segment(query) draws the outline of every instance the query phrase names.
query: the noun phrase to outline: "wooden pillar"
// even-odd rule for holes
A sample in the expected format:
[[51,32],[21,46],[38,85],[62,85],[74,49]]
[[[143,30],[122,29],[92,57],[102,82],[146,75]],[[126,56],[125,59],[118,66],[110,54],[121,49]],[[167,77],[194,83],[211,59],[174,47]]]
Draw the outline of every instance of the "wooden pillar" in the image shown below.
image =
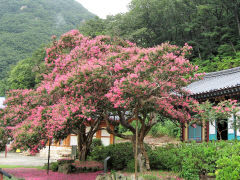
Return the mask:
[[203,121],[202,126],[202,141],[203,143],[206,139],[205,138],[205,132],[206,130],[205,125],[205,121]]
[[184,136],[185,137],[184,141],[188,141],[188,125],[189,124],[185,123],[185,127]]
[[209,122],[206,122],[206,141],[209,142]]
[[181,139],[184,143],[185,139],[185,127],[183,123],[181,126],[181,138],[183,139]]
[[101,139],[101,130],[98,130],[96,133],[96,138]]
[[63,146],[65,146],[69,147],[70,146],[70,142],[71,134],[67,136],[68,137],[64,139]]
[[112,134],[110,134],[110,144],[114,144],[114,135]]

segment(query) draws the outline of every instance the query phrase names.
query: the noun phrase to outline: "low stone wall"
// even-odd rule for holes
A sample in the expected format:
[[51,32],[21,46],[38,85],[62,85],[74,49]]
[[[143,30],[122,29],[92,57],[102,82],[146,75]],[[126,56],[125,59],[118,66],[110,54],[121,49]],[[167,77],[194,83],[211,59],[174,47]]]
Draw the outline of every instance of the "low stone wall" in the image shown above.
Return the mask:
[[[70,156],[71,154],[71,147],[65,147],[51,146],[50,149],[50,153],[51,159],[59,159]],[[48,156],[48,147],[46,147],[40,151],[39,156],[45,158],[49,157]]]

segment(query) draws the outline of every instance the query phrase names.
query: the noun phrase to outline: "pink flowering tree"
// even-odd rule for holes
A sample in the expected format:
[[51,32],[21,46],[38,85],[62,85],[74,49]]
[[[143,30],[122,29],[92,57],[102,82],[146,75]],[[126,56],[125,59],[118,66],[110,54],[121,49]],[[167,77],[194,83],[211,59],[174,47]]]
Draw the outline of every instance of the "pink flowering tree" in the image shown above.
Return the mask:
[[[21,134],[27,133],[29,137],[35,140],[33,144],[36,150],[44,145],[47,139],[55,137],[63,137],[75,131],[78,135],[79,159],[83,160],[86,159],[86,155],[94,133],[99,129],[99,125],[102,121],[106,122],[108,132],[120,137],[131,140],[134,145],[134,152],[137,150],[138,154],[138,161],[141,172],[150,168],[148,157],[143,143],[145,137],[154,125],[164,117],[168,117],[181,123],[192,121],[192,115],[199,112],[196,101],[188,97],[188,93],[182,88],[195,80],[199,79],[199,75],[195,73],[198,68],[191,64],[185,57],[192,48],[186,44],[184,47],[180,47],[166,43],[153,48],[140,48],[130,42],[104,36],[99,36],[95,38],[90,38],[82,36],[77,30],[72,30],[61,37],[58,41],[54,41],[53,46],[47,49],[47,56],[45,60],[47,68],[47,73],[43,75],[43,79],[40,85],[34,90],[28,90],[25,96],[20,94],[25,92],[19,89],[20,96],[24,99],[19,103],[18,97],[10,94],[8,98],[6,112],[13,110],[10,114],[6,113],[5,117],[5,121],[10,120],[12,124],[11,128],[16,143],[25,144],[29,142],[17,141]],[[120,124],[131,131],[133,135],[124,135],[112,129],[111,124],[116,126]],[[86,126],[91,127],[90,131],[86,133]],[[137,127],[132,124],[137,121],[140,123]],[[15,100],[11,107],[11,98]],[[35,139],[37,133],[41,134]],[[138,146],[135,145],[137,138]],[[23,104],[23,108],[18,106]]]

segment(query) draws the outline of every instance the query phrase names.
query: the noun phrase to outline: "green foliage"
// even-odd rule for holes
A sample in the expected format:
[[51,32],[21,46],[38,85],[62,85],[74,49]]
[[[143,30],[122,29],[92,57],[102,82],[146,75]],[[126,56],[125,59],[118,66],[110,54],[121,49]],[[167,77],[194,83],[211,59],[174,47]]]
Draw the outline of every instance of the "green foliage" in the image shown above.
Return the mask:
[[135,160],[133,159],[129,161],[128,161],[126,169],[127,172],[135,172]]
[[165,120],[167,121],[160,122],[152,127],[151,132],[150,130],[150,134],[154,137],[160,137],[165,135],[168,136],[176,138],[179,138],[180,136],[180,126],[177,124],[176,124],[170,120]]
[[[58,170],[58,162],[51,162],[49,165],[49,169],[53,171],[53,172],[57,172]],[[43,169],[47,169],[48,168],[48,164],[46,162],[43,167]]]
[[97,147],[103,147],[103,145],[101,139],[96,138],[94,139],[93,139],[89,150],[89,154],[91,154],[92,151]]
[[150,161],[150,165],[152,169],[170,170],[170,171],[179,172],[181,177],[186,179],[191,180],[199,179],[200,174],[206,175],[211,174],[216,174],[217,179],[232,179],[229,177],[238,177],[240,164],[239,158],[240,150],[240,143],[237,141],[230,141],[226,142],[220,142],[196,143],[183,143],[176,146],[172,145],[169,145],[165,147],[159,147],[152,151],[148,151]]
[[198,58],[194,59],[194,64],[199,66],[199,72],[210,72],[222,70],[236,67],[240,66],[240,51],[238,51],[238,52],[223,56],[224,55],[219,55],[210,59],[203,60],[199,59]]
[[225,157],[222,158],[217,161],[217,168],[218,168],[216,172],[217,178],[217,180],[228,179],[235,180],[239,180],[240,168],[240,156],[238,155],[233,155],[233,156],[229,158]]
[[2,115],[2,111],[0,108],[0,142],[1,140],[0,145],[0,152],[5,150],[5,146],[7,143],[8,139],[7,134],[4,128],[2,117],[3,113]]
[[[193,46],[193,52],[192,59],[198,58],[200,60],[195,60],[197,65],[204,67],[204,72],[209,72],[239,66],[239,60],[235,57],[240,48],[240,27],[239,18],[240,0],[223,1],[217,0],[194,1],[184,0],[132,0],[129,7],[129,12],[123,14],[119,14],[115,16],[108,16],[105,20],[97,18],[86,22],[80,28],[86,35],[95,36],[99,34],[118,36],[136,43],[138,45],[144,47],[151,47],[167,41],[177,45],[182,45],[186,42],[192,46]],[[215,64],[216,59],[213,57],[219,57],[220,61],[217,68]]]
[[160,180],[160,178],[154,175],[150,175],[146,174],[146,175],[141,176],[145,179],[143,180]]
[[133,158],[133,148],[131,143],[118,143],[120,144],[115,144],[104,147],[102,146],[97,146],[92,152],[90,157],[89,158],[96,161],[103,162],[105,158],[109,156],[111,157],[108,162],[109,162],[109,169],[120,170],[121,170],[127,167],[128,162],[132,160]]
[[58,163],[57,162],[53,162],[50,164],[50,168],[53,172],[57,172],[58,170]]
[[94,15],[87,11],[82,5],[77,2],[73,0],[36,0],[32,1],[26,0],[0,0],[0,19],[1,23],[0,28],[0,79],[3,79],[6,75],[8,70],[11,65],[15,65],[18,61],[26,58],[31,55],[32,52],[38,48],[41,44],[45,44],[49,42],[52,35],[56,35],[58,36],[67,31],[73,29],[83,21],[94,17]]
[[91,149],[93,149],[95,147],[99,146],[103,146],[101,139],[96,138],[92,140]]
[[0,142],[1,140],[0,147],[0,152],[5,150],[5,146],[7,142],[7,140],[5,136],[4,129],[0,128]]

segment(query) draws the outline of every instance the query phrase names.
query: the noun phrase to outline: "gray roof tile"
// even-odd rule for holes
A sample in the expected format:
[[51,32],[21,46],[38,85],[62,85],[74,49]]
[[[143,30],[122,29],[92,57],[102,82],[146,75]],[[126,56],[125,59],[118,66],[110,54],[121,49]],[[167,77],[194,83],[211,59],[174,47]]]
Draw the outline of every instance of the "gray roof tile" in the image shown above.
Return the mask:
[[235,87],[240,85],[240,67],[236,67],[236,68],[229,69],[216,72],[208,73],[205,75],[203,79],[198,81],[194,82],[187,86],[186,90],[190,90],[191,94],[198,94],[205,93],[222,89],[226,89],[231,87]]

